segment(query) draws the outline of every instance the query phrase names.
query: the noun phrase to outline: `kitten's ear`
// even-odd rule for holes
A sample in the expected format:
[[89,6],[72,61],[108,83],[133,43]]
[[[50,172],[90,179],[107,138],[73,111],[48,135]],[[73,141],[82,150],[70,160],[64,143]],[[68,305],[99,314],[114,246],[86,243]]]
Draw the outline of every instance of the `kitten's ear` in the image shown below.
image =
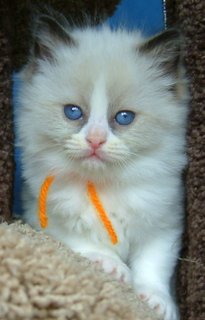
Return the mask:
[[52,61],[55,57],[54,53],[57,45],[61,44],[65,44],[70,46],[74,46],[75,42],[70,35],[68,31],[68,24],[66,20],[62,15],[56,13],[51,15],[45,14],[38,15],[34,23],[34,41],[32,54],[34,58],[37,58]]
[[159,34],[149,39],[145,42],[139,47],[139,52],[142,54],[148,55],[154,59],[154,63],[158,65],[163,68],[166,73],[177,73],[180,60],[181,62],[182,44],[182,38],[180,32],[175,29],[170,29]]

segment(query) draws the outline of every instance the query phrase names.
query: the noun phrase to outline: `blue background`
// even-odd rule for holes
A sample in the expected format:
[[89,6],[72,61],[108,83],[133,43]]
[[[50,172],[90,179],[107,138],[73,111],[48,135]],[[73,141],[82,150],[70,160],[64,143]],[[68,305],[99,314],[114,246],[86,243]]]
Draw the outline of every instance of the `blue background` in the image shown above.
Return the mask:
[[127,27],[129,29],[137,28],[141,30],[145,35],[152,35],[164,29],[164,25],[163,4],[163,0],[122,0],[114,14],[107,22],[113,27],[120,25]]
[[[163,4],[163,0],[122,0],[117,9],[112,17],[108,19],[108,23],[112,28],[116,28],[118,26],[122,26],[130,30],[137,28],[141,30],[144,34],[150,36],[164,29]],[[20,148],[15,146],[15,161],[16,165],[14,187],[14,206],[13,210],[16,215],[20,215],[22,211],[21,202],[21,183],[22,185],[21,173]],[[13,81],[13,95],[14,117],[14,123],[15,121],[15,112],[18,107],[17,99],[20,83],[16,76],[14,74]]]

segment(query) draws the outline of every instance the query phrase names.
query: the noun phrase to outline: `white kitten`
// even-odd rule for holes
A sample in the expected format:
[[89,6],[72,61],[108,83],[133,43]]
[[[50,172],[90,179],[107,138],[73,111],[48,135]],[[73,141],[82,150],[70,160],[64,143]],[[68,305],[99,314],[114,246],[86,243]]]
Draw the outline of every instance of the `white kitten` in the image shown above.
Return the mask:
[[[187,92],[180,61],[180,42],[178,33],[172,29],[147,40],[139,33],[122,30],[111,31],[108,27],[94,28],[70,29],[64,18],[60,17],[58,22],[52,17],[42,15],[37,22],[33,50],[29,62],[20,74],[22,86],[19,96],[18,125],[18,138],[22,148],[23,174],[25,181],[25,220],[38,229],[40,224],[37,218],[37,201],[41,184],[50,173],[56,177],[50,190],[47,204],[49,224],[46,231],[92,261],[100,262],[105,271],[115,274],[118,279],[132,282],[137,294],[168,320],[178,320],[178,312],[172,297],[170,284],[178,256],[183,223],[183,193],[181,174],[186,163],[185,146],[185,133],[187,110]],[[119,238],[119,243],[114,246],[110,239],[87,195],[86,186],[88,179],[94,183],[100,198]]]

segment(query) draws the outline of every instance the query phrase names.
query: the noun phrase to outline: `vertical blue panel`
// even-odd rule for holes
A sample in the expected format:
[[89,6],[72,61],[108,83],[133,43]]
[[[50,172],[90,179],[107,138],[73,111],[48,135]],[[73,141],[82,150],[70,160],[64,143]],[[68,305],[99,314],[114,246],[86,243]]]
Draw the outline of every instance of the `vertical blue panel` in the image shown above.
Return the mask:
[[[21,200],[22,181],[21,172],[22,172],[21,167],[21,154],[20,147],[17,146],[17,141],[14,143],[16,143],[14,151],[15,166],[14,185],[14,189],[13,196],[14,200],[13,207],[13,211],[16,215],[20,215],[22,211]],[[13,96],[14,116],[14,128],[16,132],[16,126],[15,122],[16,116],[16,112],[18,108],[17,98],[19,89],[20,87],[20,82],[16,75],[14,73],[13,78]]]
[[110,27],[124,26],[129,29],[139,28],[146,35],[152,35],[164,29],[163,3],[163,1],[161,0],[121,0],[120,4],[119,4],[117,9],[113,16],[107,22],[112,26]]

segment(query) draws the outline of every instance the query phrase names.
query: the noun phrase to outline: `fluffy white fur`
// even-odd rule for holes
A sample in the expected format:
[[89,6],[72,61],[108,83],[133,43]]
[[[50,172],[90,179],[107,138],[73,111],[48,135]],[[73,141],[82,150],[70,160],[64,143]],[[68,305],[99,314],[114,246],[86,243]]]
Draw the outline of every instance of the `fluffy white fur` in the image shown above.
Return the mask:
[[[37,57],[33,56],[19,76],[23,82],[19,96],[18,125],[18,137],[22,150],[23,174],[25,182],[24,204],[26,221],[38,229],[40,224],[37,218],[37,201],[41,184],[48,175],[55,175],[55,181],[49,193],[47,214],[49,219],[49,225],[46,231],[82,255],[101,264],[104,270],[113,274],[122,281],[132,281],[135,292],[168,320],[178,320],[178,312],[172,297],[170,284],[179,253],[181,236],[183,225],[183,193],[181,174],[186,163],[185,146],[185,134],[187,107],[187,95],[180,77],[172,72],[163,72],[162,62],[167,59],[161,44],[161,49],[139,50],[146,41],[138,32],[129,33],[123,30],[111,31],[108,27],[67,30],[63,27],[73,41],[67,42],[48,31],[38,32],[37,41],[45,46]],[[89,179],[94,182],[100,198],[119,237],[119,244],[113,245],[86,193],[86,183]],[[64,105],[70,103],[79,105],[84,113],[84,119],[73,121],[66,118],[63,111]],[[121,126],[113,119],[119,110],[130,110],[136,113],[134,122],[127,126]],[[96,137],[104,140],[98,150],[99,158],[90,156],[92,147],[87,141]],[[175,90],[170,90],[175,85]]]

